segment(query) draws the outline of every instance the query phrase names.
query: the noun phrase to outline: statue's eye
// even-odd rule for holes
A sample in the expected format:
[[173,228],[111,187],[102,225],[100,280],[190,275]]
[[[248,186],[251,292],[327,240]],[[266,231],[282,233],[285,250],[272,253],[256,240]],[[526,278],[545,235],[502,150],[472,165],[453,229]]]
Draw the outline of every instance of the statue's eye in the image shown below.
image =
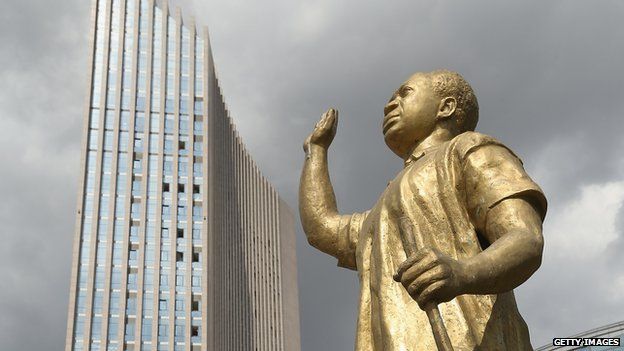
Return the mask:
[[404,96],[408,94],[414,90],[412,87],[408,86],[403,86],[400,92],[402,96]]

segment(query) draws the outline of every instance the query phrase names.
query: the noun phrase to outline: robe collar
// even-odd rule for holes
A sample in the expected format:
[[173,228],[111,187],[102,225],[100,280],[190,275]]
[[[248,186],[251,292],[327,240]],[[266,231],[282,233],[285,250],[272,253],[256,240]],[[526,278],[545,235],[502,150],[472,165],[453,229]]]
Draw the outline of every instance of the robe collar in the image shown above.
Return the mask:
[[428,148],[413,152],[404,162],[404,168],[407,167],[412,164],[426,155],[439,148],[440,145],[436,145],[434,146],[428,147]]

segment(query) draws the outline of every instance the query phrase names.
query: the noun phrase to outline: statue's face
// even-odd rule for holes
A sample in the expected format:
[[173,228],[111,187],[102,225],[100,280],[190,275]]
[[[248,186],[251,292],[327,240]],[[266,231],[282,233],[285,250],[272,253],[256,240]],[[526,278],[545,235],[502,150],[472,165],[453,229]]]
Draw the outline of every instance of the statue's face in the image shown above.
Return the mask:
[[433,91],[429,77],[424,74],[417,73],[404,82],[392,96],[389,102],[384,108],[384,116],[382,124],[384,139],[389,148],[401,158],[406,158],[415,146],[432,133],[435,127],[441,99]]

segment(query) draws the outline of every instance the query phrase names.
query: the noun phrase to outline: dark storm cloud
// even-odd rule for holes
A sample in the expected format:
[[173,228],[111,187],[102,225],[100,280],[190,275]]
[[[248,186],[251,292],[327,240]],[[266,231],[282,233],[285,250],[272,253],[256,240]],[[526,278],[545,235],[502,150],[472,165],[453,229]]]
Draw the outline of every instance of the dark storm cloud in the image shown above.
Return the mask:
[[[362,211],[370,207],[402,164],[383,144],[380,128],[382,108],[394,89],[414,71],[447,68],[461,72],[475,88],[481,107],[480,131],[494,135],[509,145],[525,160],[525,165],[550,198],[550,209],[545,227],[547,244],[543,268],[516,293],[536,347],[554,336],[566,335],[623,318],[614,312],[624,310],[624,297],[610,293],[609,277],[622,277],[615,255],[600,255],[608,250],[600,245],[583,257],[577,257],[574,239],[588,246],[594,243],[572,226],[589,226],[596,241],[622,242],[624,233],[599,224],[623,216],[598,205],[608,196],[611,207],[620,205],[624,158],[620,154],[624,125],[619,101],[624,91],[623,48],[624,27],[620,25],[624,4],[618,1],[430,2],[293,1],[279,0],[264,2],[176,0],[187,15],[193,13],[199,23],[209,24],[216,65],[224,94],[241,135],[264,172],[294,209],[302,155],[301,144],[324,109],[335,106],[340,112],[340,126],[330,154],[330,168],[341,211]],[[0,293],[0,350],[61,349],[63,344],[75,202],[86,69],[86,36],[90,1],[9,1],[5,1],[0,24],[0,78],[0,143],[3,157],[2,182],[0,271],[3,287]],[[298,243],[303,350],[352,350],[358,293],[355,273],[335,267],[335,260],[309,248],[299,229]],[[587,221],[580,222],[566,214],[576,211]]]

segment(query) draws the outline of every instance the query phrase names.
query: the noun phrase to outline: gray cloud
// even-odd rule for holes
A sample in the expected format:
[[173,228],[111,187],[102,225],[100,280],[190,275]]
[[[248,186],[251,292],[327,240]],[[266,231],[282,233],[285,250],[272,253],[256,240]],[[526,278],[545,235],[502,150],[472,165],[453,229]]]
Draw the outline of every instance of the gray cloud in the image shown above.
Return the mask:
[[608,248],[607,255],[608,263],[611,265],[616,266],[621,263],[621,253],[624,252],[624,200],[620,205],[615,215],[615,221],[614,225],[616,237]]
[[[422,1],[369,2],[320,0],[300,3],[283,0],[262,2],[177,0],[187,14],[194,13],[198,22],[209,25],[216,63],[224,93],[242,136],[265,173],[287,201],[296,209],[296,192],[302,157],[301,144],[320,114],[328,107],[339,108],[342,120],[330,155],[331,173],[341,210],[348,212],[368,209],[402,164],[384,146],[380,130],[381,109],[393,90],[413,71],[444,67],[461,72],[476,89],[481,108],[480,131],[497,136],[522,156],[529,171],[545,190],[551,205],[545,229],[555,232],[566,228],[566,213],[587,187],[623,180],[624,160],[620,155],[624,126],[620,104],[624,83],[621,15],[624,7],[620,1],[528,1],[515,3]],[[0,289],[0,350],[36,350],[61,349],[64,337],[80,141],[85,82],[89,1],[56,2],[8,0],[0,17],[0,78],[0,144],[3,157],[0,186],[4,201],[1,205]],[[546,232],[547,244],[543,268],[517,292],[520,309],[531,328],[535,347],[558,335],[566,335],[622,318],[614,313],[624,308],[624,298],[614,299],[608,296],[609,277],[619,276],[617,258],[566,259],[559,240],[557,234]],[[299,268],[303,350],[352,350],[358,294],[356,274],[336,267],[333,259],[310,249],[299,230]],[[579,289],[579,285],[596,286],[603,289]]]
[[86,82],[86,32],[88,4],[80,1],[63,2],[54,7],[47,1],[3,2],[0,24],[0,82],[0,147],[2,158],[0,192],[2,199],[0,206],[0,243],[0,311],[0,349],[8,351],[62,349],[64,341],[69,282],[69,275],[78,173],[81,118]]

